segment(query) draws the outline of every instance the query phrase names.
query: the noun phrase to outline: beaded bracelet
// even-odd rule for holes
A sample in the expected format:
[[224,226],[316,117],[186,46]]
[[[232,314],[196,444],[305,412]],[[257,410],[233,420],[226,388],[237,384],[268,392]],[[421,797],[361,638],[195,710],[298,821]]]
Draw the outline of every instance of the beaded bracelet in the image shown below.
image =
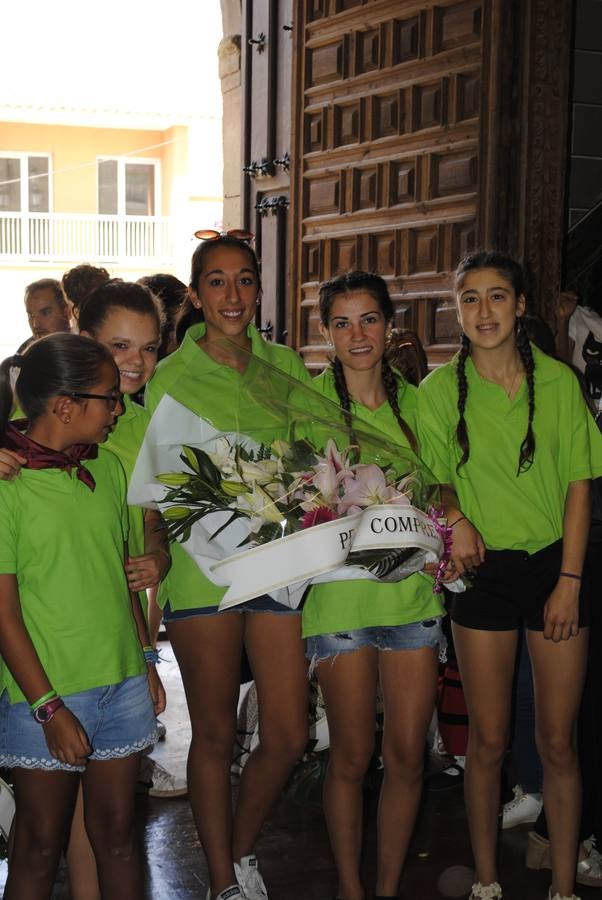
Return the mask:
[[559,577],[564,577],[579,581],[583,580],[582,579],[582,576],[572,573],[562,571],[559,573]]
[[158,664],[160,661],[159,653],[156,649],[149,645],[144,647],[143,648],[144,657],[147,664]]
[[36,711],[39,707],[58,696],[56,690],[51,690],[29,706],[32,713]]

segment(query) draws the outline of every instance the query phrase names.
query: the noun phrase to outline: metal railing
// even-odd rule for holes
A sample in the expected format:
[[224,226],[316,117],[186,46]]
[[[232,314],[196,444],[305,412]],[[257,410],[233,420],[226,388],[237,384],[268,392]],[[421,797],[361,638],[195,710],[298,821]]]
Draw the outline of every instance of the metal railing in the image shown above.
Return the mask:
[[38,261],[51,262],[95,262],[116,264],[125,261],[129,263],[139,260],[170,263],[173,259],[172,225],[169,217],[120,216],[52,213],[39,214],[6,212],[0,212],[0,262]]

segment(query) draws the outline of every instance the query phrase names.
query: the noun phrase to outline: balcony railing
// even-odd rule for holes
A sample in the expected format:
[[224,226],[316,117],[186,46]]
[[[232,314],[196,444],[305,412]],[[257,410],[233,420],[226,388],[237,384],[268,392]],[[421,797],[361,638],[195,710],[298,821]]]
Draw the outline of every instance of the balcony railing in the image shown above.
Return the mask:
[[148,261],[170,263],[173,259],[171,218],[162,217],[62,214],[58,213],[32,214],[9,212],[0,212],[0,262],[58,262],[135,263],[139,261]]

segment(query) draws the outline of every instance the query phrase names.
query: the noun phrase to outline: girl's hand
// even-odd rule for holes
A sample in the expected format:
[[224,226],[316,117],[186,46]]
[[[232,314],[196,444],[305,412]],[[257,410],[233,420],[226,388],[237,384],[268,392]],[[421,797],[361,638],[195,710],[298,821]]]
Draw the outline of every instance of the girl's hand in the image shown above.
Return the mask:
[[465,571],[473,569],[481,565],[485,558],[485,546],[480,534],[468,519],[463,518],[454,524],[452,529],[451,567],[456,577],[461,576]]
[[50,721],[43,726],[46,742],[51,755],[62,763],[78,766],[86,765],[88,757],[92,751],[85,731],[79,721],[67,707],[64,706],[58,709]]
[[[450,559],[442,575],[438,580],[443,584],[454,581],[459,577],[459,573],[456,571],[455,566],[452,566]],[[437,576],[439,563],[427,563],[424,567],[422,571],[434,578]]]
[[170,564],[170,558],[167,552],[158,549],[149,553],[140,556],[128,558],[125,568],[129,589],[136,591],[141,591],[159,584],[168,572]]
[[560,578],[544,607],[544,638],[557,642],[577,635],[579,630],[579,602],[580,582],[567,579]]
[[4,448],[0,448],[0,480],[12,480],[18,476],[22,467],[26,463],[26,459],[16,452]]
[[166,709],[166,695],[165,690],[156,669],[155,664],[148,664],[148,679],[150,695],[153,702],[156,717]]

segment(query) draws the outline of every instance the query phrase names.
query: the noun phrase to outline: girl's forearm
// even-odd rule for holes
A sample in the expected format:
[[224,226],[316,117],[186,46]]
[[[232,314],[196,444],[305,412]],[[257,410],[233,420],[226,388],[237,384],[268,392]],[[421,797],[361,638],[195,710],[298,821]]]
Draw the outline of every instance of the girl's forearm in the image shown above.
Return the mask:
[[591,485],[589,481],[577,481],[569,484],[565,505],[563,524],[563,547],[561,572],[581,576],[586,550],[590,524],[591,512]]
[[448,521],[458,516],[462,515],[457,495],[454,489],[451,485],[440,485],[440,491],[441,503],[444,509],[445,515]]
[[145,552],[150,553],[158,550],[164,552],[169,558],[169,544],[167,538],[167,532],[160,513],[154,510],[145,509],[144,514],[144,536]]
[[24,622],[19,599],[16,576],[3,574],[0,578],[0,613],[2,624],[0,631],[0,654],[28,702],[32,704],[51,691],[53,687],[42,665]]

